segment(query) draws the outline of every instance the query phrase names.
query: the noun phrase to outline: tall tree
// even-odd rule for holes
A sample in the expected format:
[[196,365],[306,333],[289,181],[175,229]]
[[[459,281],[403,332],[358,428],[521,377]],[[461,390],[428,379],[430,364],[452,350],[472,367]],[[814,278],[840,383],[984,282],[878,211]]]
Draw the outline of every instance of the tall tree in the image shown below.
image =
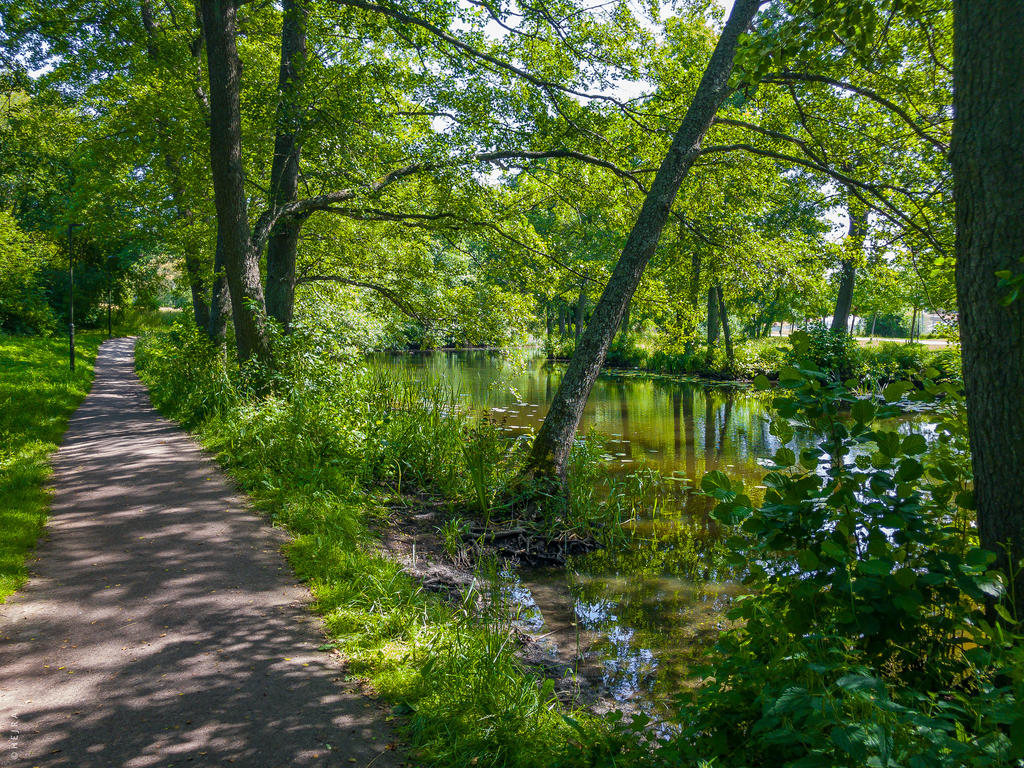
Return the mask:
[[657,245],[679,188],[699,154],[702,140],[712,123],[715,114],[730,91],[729,84],[739,39],[752,22],[760,4],[759,0],[737,0],[734,5],[687,112],[655,177],[614,271],[596,306],[571,360],[549,411],[532,447],[524,475],[548,483],[564,482],[570,448],[588,398],[628,304]]
[[[1021,280],[1024,245],[1024,91],[1019,85],[1024,79],[1024,6],[1017,0],[993,0],[984,3],[954,0],[954,129],[951,155],[956,205],[956,278],[959,303],[963,367],[979,535],[983,546],[998,554],[997,565],[1011,574],[1024,553],[1024,409],[1020,404],[1024,387],[1024,300],[1007,301],[997,273],[1010,280]],[[1018,604],[1024,594],[1024,570],[1017,570],[1015,587]]]
[[230,297],[239,359],[244,362],[254,357],[263,362],[271,360],[270,340],[267,330],[266,307],[258,259],[253,259],[242,153],[242,126],[240,106],[241,68],[236,44],[237,8],[233,0],[202,0],[201,9],[206,42],[210,89],[210,149],[215,208],[217,213],[217,246],[222,252]]
[[[302,113],[303,106],[300,100],[306,65],[306,34],[307,10],[303,0],[284,0],[283,11],[279,79],[278,83],[279,97],[276,118],[277,124],[271,173],[270,205],[278,207],[296,201],[298,193]],[[287,328],[292,320],[296,279],[296,258],[302,219],[297,217],[280,220],[268,243],[267,250],[267,308],[270,316]]]

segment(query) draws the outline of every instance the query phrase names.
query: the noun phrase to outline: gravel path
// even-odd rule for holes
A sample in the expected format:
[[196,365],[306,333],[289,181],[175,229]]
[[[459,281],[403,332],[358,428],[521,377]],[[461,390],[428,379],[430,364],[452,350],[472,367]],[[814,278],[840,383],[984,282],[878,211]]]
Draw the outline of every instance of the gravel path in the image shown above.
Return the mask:
[[187,766],[368,766],[388,768],[399,764],[381,709],[347,683],[335,658],[315,649],[324,642],[318,623],[307,611],[308,591],[297,584],[279,550],[285,538],[254,515],[211,460],[181,430],[155,413],[133,370],[133,340],[117,338],[101,347],[93,390],[73,417],[54,463],[54,501],[47,539],[41,543],[30,583],[0,608],[0,766],[151,767]]

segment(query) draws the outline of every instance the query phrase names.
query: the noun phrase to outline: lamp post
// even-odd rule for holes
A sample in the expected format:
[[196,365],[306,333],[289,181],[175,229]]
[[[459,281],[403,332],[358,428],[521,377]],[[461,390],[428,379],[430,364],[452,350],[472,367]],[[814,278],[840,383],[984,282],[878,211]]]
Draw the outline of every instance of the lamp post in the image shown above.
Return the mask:
[[68,230],[69,281],[69,355],[70,369],[73,373],[75,369],[75,337],[74,314],[74,268],[72,245],[72,236],[74,228],[82,226],[81,224],[75,223],[68,223]]

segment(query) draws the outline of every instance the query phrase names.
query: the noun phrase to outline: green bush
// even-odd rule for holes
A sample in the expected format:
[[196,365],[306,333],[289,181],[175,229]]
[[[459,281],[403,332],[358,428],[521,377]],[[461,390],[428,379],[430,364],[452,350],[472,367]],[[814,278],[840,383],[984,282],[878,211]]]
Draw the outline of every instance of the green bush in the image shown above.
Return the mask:
[[630,368],[643,368],[647,365],[649,354],[646,350],[639,346],[637,337],[633,335],[626,336],[619,334],[614,339],[609,349],[605,363],[605,367]]
[[777,377],[779,370],[788,362],[789,348],[789,339],[784,337],[766,337],[762,338],[746,340],[737,344],[735,351],[735,372],[739,377],[751,379],[758,375]]
[[855,376],[859,376],[862,370],[858,347],[854,339],[845,332],[832,332],[823,322],[811,323],[807,328],[794,332],[789,338],[791,347],[786,356],[786,361],[793,365],[812,364],[821,370],[840,380],[846,380]]

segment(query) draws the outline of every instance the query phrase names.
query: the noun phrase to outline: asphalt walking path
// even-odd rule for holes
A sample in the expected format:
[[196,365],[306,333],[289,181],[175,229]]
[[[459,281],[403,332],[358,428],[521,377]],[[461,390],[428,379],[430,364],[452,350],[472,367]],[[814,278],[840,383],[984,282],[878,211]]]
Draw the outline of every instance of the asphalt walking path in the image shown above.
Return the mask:
[[134,341],[119,338],[101,346],[93,389],[75,414],[54,463],[54,498],[47,538],[40,544],[30,583],[0,607],[0,766],[151,767],[232,765],[268,768],[299,766],[395,766],[400,763],[380,710],[357,692],[332,655],[316,650],[324,641],[318,622],[307,610],[308,591],[296,583],[280,551],[285,538],[255,515],[210,459],[185,433],[156,413],[133,369]]

